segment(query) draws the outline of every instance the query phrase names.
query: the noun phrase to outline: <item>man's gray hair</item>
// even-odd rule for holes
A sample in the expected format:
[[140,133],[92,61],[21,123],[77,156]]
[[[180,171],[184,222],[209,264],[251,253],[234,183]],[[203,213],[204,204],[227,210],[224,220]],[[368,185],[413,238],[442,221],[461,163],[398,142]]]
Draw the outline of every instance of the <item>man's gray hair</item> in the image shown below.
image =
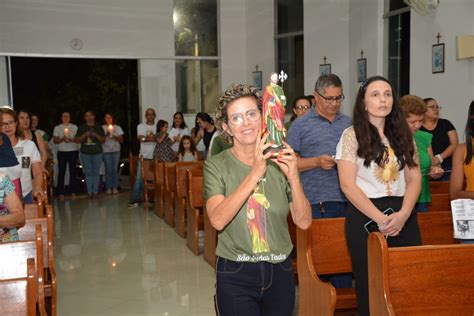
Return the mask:
[[323,94],[327,88],[331,86],[338,87],[342,87],[342,83],[340,79],[337,75],[333,74],[324,74],[326,75],[321,75],[317,80],[315,84],[315,91],[321,94]]

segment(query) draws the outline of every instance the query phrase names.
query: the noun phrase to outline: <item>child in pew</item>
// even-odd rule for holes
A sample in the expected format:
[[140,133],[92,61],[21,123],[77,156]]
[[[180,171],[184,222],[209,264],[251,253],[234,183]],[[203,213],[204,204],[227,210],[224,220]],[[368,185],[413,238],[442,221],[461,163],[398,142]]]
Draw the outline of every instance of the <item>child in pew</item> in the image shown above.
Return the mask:
[[172,148],[172,141],[169,137],[168,130],[168,122],[163,120],[159,120],[157,124],[156,144],[154,150],[153,155],[153,159],[163,162],[172,162],[176,160],[176,156]]
[[188,135],[186,135],[181,138],[179,146],[178,155],[178,161],[183,162],[187,162],[198,161],[199,159],[198,153],[192,137]]
[[19,239],[17,229],[25,224],[25,216],[23,208],[19,198],[15,191],[15,187],[5,173],[0,171],[0,242],[18,241]]
[[[452,167],[452,172],[450,180],[450,195],[451,199],[474,199],[474,168],[473,153],[474,117],[474,101],[472,101],[469,107],[468,116],[465,131],[465,143],[458,145],[453,154]],[[462,239],[460,243],[474,243],[474,239]],[[464,187],[464,182],[467,185]]]
[[[358,310],[358,315],[363,316],[369,315],[368,269],[367,246],[368,232],[365,226],[371,220],[376,223],[379,231],[386,236],[389,246],[413,246],[422,244],[416,214],[413,210],[421,189],[421,173],[412,134],[409,128],[395,92],[390,82],[383,77],[375,76],[367,79],[360,87],[354,108],[353,120],[354,126],[347,128],[343,133],[337,147],[336,157],[341,188],[349,202],[348,212],[345,224],[345,233],[352,262],[352,268],[356,283],[356,291]],[[391,208],[394,212],[387,217],[383,212]]]

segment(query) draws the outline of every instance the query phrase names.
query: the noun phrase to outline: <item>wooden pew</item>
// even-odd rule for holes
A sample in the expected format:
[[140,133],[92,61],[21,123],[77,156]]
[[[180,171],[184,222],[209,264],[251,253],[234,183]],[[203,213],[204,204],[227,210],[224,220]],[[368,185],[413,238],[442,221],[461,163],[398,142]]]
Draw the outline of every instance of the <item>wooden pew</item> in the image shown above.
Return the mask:
[[55,316],[57,313],[57,280],[55,268],[54,253],[53,227],[52,218],[52,208],[49,204],[47,210],[48,213],[46,218],[28,219],[23,227],[18,230],[19,238],[23,241],[34,240],[36,237],[36,227],[40,224],[42,235],[42,243],[43,254],[42,263],[44,270],[43,276],[44,296],[47,297],[51,297],[51,315]]
[[35,262],[33,258],[27,259],[26,277],[21,276],[17,278],[9,279],[0,279],[0,315],[27,316],[36,316],[36,285]]
[[176,183],[176,173],[175,168],[176,162],[166,162],[164,166],[165,180],[164,208],[164,217],[165,221],[169,226],[173,227],[175,226],[174,219],[175,205]]
[[428,207],[428,211],[431,212],[435,212],[444,211],[451,212],[451,210],[450,201],[451,201],[449,193],[439,193],[435,194],[431,194],[431,198],[432,200]]
[[129,173],[130,189],[134,189],[133,188],[135,182],[138,157],[137,155],[133,155],[130,151],[128,159],[129,165]]
[[159,161],[155,161],[155,212],[158,217],[163,218],[164,216],[164,204],[165,184],[164,167],[164,163]]
[[188,179],[187,170],[203,170],[203,161],[197,161],[195,162],[176,162],[176,183],[175,206],[175,210],[174,212],[175,216],[174,220],[175,224],[175,230],[177,234],[183,238],[186,238],[186,215],[188,192]]
[[[329,283],[321,281],[317,274],[352,273],[351,259],[347,247],[344,231],[344,218],[334,218],[332,219],[319,219],[313,220],[311,228],[305,231],[297,228],[297,260],[299,287],[299,305],[300,315],[333,315],[335,310],[353,309],[357,307],[354,289],[336,289]],[[427,212],[417,214],[423,244],[447,244],[456,242],[453,238],[453,230],[451,212]]]
[[388,248],[386,240],[381,233],[373,233],[369,236],[368,245],[368,256],[370,311],[371,315],[383,316],[392,315],[474,315],[474,271],[473,267],[474,257],[474,245],[444,245],[409,247],[396,247]]
[[41,316],[46,315],[44,292],[43,249],[43,235],[40,224],[35,227],[35,236],[33,240],[0,243],[0,258],[2,258],[0,266],[0,279],[5,279],[26,278],[28,269],[28,259],[33,258],[35,265],[35,277],[36,285],[35,289],[36,297],[36,301],[38,305],[39,312]]
[[204,201],[203,190],[203,170],[188,170],[188,194],[187,221],[187,246],[196,256],[199,255],[199,230],[204,229],[203,216]]
[[41,203],[40,205],[36,203],[25,203],[24,206],[25,218],[27,219],[38,218],[43,217],[43,209]]
[[143,205],[144,209],[148,211],[151,203],[151,200],[149,195],[149,191],[153,191],[153,195],[155,192],[155,161],[153,160],[144,159],[143,156],[140,156],[140,161],[141,175],[143,187]]
[[431,194],[449,194],[449,181],[429,181],[429,189]]
[[203,215],[204,225],[204,243],[203,258],[211,267],[215,268],[216,258],[215,252],[217,244],[217,231],[211,224],[206,208],[204,207]]

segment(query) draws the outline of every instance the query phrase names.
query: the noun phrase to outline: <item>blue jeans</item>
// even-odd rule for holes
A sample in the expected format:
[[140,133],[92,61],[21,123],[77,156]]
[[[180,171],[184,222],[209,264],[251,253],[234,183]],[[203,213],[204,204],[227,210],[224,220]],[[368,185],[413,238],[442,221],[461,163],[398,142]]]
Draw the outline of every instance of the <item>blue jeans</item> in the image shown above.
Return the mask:
[[291,255],[286,260],[280,263],[274,264],[266,262],[251,263],[247,262],[237,262],[218,257],[216,264],[216,311],[218,315],[227,316],[252,316],[257,315],[288,316],[292,315],[295,301],[295,287]]
[[29,204],[34,203],[34,201],[33,196],[31,191],[30,193],[29,193],[25,196],[23,198],[23,203],[25,203]]
[[103,153],[103,159],[105,167],[105,175],[106,189],[117,189],[118,185],[118,164],[120,156],[120,152],[118,151],[116,152],[111,152]]
[[135,180],[132,191],[131,202],[133,203],[137,202],[141,202],[142,198],[142,193],[143,187],[141,173],[141,165],[140,160],[137,160],[137,164]]
[[[346,217],[347,211],[347,202],[322,202],[322,203],[311,204],[312,210],[312,215],[313,219],[325,218],[329,218]],[[352,288],[352,274],[343,274],[341,275],[330,275],[320,276],[321,281],[331,281],[332,285],[336,288]]]
[[76,194],[76,164],[78,156],[78,151],[58,151],[58,172],[57,195],[64,195],[65,193],[64,183],[65,181],[66,167],[70,168],[69,169],[69,190],[71,194]]
[[415,207],[415,211],[418,212],[427,212],[428,210],[429,203],[423,203],[419,202],[417,203],[416,203]]
[[100,177],[99,173],[100,169],[100,165],[102,160],[102,153],[96,154],[88,154],[80,153],[80,157],[83,168],[83,170],[87,187],[87,191],[90,195],[91,193],[97,194],[99,190]]
[[474,239],[461,239],[460,242],[462,244],[474,244]]

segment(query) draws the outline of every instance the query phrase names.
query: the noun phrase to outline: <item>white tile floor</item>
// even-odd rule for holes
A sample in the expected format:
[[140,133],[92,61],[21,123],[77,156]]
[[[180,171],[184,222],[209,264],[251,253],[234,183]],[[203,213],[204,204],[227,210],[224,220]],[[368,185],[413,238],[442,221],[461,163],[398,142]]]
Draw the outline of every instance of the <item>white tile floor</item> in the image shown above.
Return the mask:
[[195,257],[186,246],[185,241],[151,211],[147,213],[141,208],[127,209],[128,195],[125,193],[118,196],[102,196],[94,200],[83,199],[55,201],[55,251],[58,286],[58,316],[79,315],[214,315],[213,299],[215,278],[213,269],[203,261],[202,256]]

